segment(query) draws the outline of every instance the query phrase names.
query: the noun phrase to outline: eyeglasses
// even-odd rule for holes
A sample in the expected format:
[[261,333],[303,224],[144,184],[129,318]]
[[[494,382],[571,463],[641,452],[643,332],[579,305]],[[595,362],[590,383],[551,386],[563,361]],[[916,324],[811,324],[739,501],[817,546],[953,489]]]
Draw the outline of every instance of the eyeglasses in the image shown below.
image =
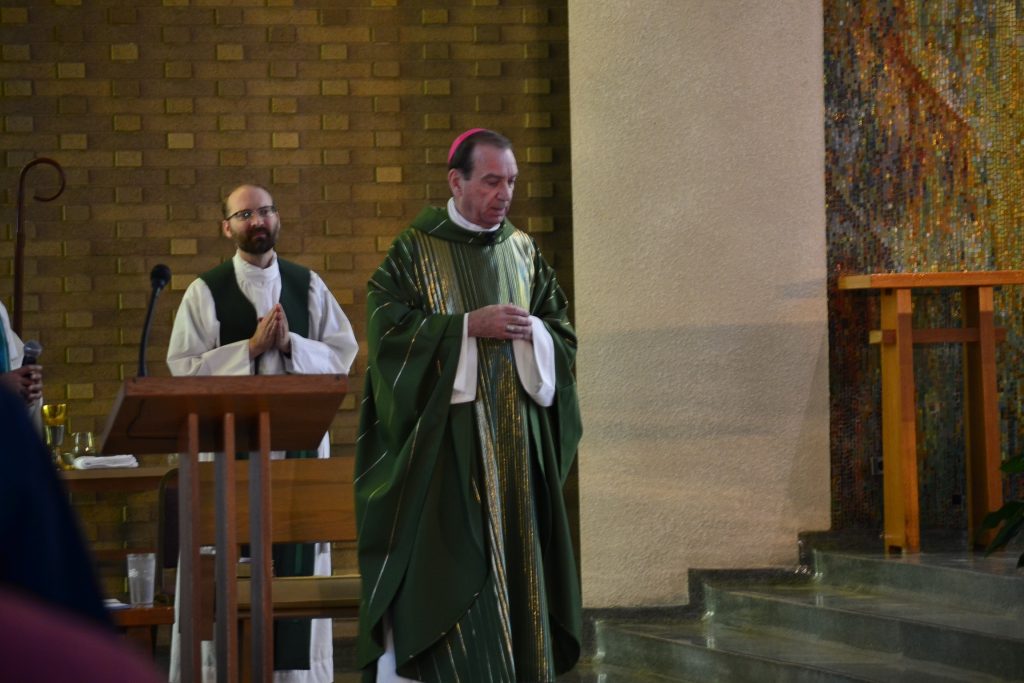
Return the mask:
[[258,214],[261,218],[266,218],[277,213],[277,208],[273,205],[266,206],[260,207],[257,209],[246,209],[238,211],[232,214],[225,219],[229,221],[235,219],[239,219],[243,221],[247,221],[251,219],[254,214]]

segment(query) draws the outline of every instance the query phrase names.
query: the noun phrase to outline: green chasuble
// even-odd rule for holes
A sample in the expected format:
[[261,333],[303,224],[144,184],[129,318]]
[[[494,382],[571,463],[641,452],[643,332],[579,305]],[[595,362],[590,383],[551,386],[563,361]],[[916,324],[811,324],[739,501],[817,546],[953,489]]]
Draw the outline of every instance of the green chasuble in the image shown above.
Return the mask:
[[[385,614],[392,627],[399,674],[431,683],[458,681],[551,681],[578,660],[580,637],[580,590],[562,489],[575,455],[581,431],[573,366],[577,337],[568,321],[566,298],[532,239],[506,221],[494,234],[473,233],[451,222],[444,208],[427,208],[395,241],[368,285],[368,364],[357,449],[355,485],[362,595],[358,657],[366,681],[372,681],[383,646]],[[478,387],[475,402],[450,405],[461,345],[464,314],[488,304],[514,303],[542,320],[554,340],[556,387],[553,406],[544,409],[533,401],[518,382],[511,340],[469,339],[478,349]]]
[[[220,329],[220,344],[227,344],[250,338],[255,332],[258,322],[256,310],[237,285],[233,261],[229,260],[199,276],[208,286],[213,297]],[[281,290],[279,298],[288,320],[289,331],[308,338],[309,311],[308,298],[310,271],[302,266],[277,258],[281,279]],[[307,619],[276,619],[274,623],[274,670],[310,669],[311,620]],[[275,576],[313,576],[316,544],[281,544],[272,545],[272,558]],[[316,458],[317,451],[288,451],[285,458]],[[248,452],[240,452],[235,455],[239,459],[248,459]],[[259,358],[254,365],[258,374]]]

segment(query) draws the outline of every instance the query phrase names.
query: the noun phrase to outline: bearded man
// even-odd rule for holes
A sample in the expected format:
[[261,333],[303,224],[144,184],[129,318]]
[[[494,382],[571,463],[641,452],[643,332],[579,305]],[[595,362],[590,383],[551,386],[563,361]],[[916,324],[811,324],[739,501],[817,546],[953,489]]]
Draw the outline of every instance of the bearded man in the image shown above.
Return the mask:
[[[167,363],[173,375],[212,375],[347,374],[358,349],[349,320],[321,278],[312,270],[279,258],[274,249],[281,228],[278,210],[268,189],[247,183],[233,190],[224,201],[223,235],[237,244],[234,258],[200,275],[186,290],[176,316],[167,354]],[[275,620],[274,683],[326,683],[334,679],[331,621],[327,619]],[[276,544],[273,551],[276,576],[331,574],[329,543],[292,545]],[[271,452],[271,458],[298,457],[330,457],[329,440],[325,433],[317,451]],[[204,681],[214,673],[213,647],[203,647]],[[177,638],[172,642],[171,679],[177,679]]]

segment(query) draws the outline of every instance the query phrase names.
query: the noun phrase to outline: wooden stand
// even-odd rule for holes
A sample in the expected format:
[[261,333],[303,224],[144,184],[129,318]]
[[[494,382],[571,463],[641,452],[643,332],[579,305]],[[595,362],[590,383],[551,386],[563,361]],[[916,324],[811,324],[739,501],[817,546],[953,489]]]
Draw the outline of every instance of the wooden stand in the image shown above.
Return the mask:
[[[881,329],[870,333],[869,342],[881,344],[884,514],[885,551],[920,552],[916,415],[913,358],[913,344],[960,343],[965,345],[964,368],[968,522],[968,533],[972,545],[984,545],[991,537],[991,533],[977,530],[984,516],[1002,506],[1001,459],[995,352],[995,343],[1005,338],[1005,330],[994,328],[994,286],[1024,284],[1024,271],[999,271],[878,274],[840,277],[839,290],[878,289],[881,295]],[[912,293],[915,289],[959,287],[963,295],[964,322],[962,328],[942,329],[912,329]]]
[[181,453],[179,471],[180,587],[181,670],[183,683],[202,681],[200,635],[196,627],[200,614],[199,568],[200,544],[198,453],[217,452],[216,463],[216,641],[218,681],[238,681],[238,644],[235,628],[238,613],[236,575],[238,536],[234,514],[235,504],[234,452],[258,450],[259,456],[249,459],[249,483],[252,568],[252,609],[253,651],[251,681],[270,681],[273,674],[273,643],[271,593],[270,493],[269,458],[271,450],[315,450],[337,412],[348,386],[345,375],[285,375],[230,377],[151,377],[126,380],[114,402],[101,442],[101,453]]

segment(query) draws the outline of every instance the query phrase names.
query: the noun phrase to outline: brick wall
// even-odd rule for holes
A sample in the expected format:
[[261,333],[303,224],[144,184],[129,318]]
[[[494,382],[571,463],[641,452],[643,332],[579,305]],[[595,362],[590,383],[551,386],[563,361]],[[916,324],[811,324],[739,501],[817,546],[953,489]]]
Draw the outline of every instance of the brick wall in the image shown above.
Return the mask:
[[[118,0],[7,0],[0,10],[0,66],[2,127],[0,293],[10,311],[19,170],[37,156],[51,157],[62,165],[68,183],[54,202],[33,201],[33,193],[52,194],[57,188],[53,169],[39,164],[27,175],[24,229],[27,236],[23,337],[43,342],[47,399],[68,401],[71,429],[100,431],[119,385],[136,373],[138,342],[148,299],[150,269],[159,262],[172,267],[173,282],[157,304],[149,351],[150,375],[167,375],[163,360],[174,313],[182,292],[195,275],[230,256],[233,246],[219,234],[220,198],[239,182],[252,181],[271,186],[283,224],[279,252],[320,272],[364,339],[365,283],[390,242],[424,204],[446,201],[445,157],[450,140],[465,128],[481,125],[501,130],[514,141],[522,178],[510,218],[535,236],[570,293],[572,284],[569,151],[567,22],[565,0],[141,0],[128,5]],[[90,537],[109,546],[150,542],[152,496],[135,494],[122,498],[84,497],[78,505]],[[331,429],[336,454],[351,454],[365,364],[365,345],[354,366],[351,391]]]

